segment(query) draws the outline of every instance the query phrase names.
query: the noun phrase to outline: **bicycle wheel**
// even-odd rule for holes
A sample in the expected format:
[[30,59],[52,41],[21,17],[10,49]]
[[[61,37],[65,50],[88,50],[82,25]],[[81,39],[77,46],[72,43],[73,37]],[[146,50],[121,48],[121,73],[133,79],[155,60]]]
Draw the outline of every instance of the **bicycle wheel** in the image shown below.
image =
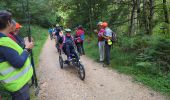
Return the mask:
[[83,65],[81,64],[79,64],[79,76],[81,80],[84,80],[85,78],[85,70]]
[[58,49],[58,52],[61,57],[62,52],[61,49]]
[[63,62],[64,64],[62,57],[60,55],[59,58],[60,68],[63,69]]

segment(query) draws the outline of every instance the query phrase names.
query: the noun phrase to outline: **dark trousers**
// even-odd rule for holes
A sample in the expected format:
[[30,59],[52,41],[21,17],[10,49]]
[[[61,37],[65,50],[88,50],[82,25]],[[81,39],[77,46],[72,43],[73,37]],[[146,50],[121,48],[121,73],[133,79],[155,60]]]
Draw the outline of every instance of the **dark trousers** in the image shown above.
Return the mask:
[[81,43],[76,43],[77,49],[77,50],[79,53],[80,54],[85,54],[83,43],[84,42],[79,42]]
[[105,56],[106,64],[108,64],[109,66],[110,62],[110,55],[111,45],[108,45],[107,41],[105,44]]
[[19,90],[15,92],[13,92],[11,93],[12,99],[13,100],[30,100],[29,87],[29,85],[27,84],[24,86]]
[[81,45],[82,49],[82,53],[85,54],[84,47],[83,43],[84,44],[82,41]]
[[50,39],[52,40],[53,39],[53,35],[51,31],[49,34],[50,34]]
[[72,57],[72,53],[74,55],[77,60],[79,60],[79,58],[76,52],[75,51],[74,46],[68,44],[64,44],[63,47],[63,51],[67,56],[68,57]]

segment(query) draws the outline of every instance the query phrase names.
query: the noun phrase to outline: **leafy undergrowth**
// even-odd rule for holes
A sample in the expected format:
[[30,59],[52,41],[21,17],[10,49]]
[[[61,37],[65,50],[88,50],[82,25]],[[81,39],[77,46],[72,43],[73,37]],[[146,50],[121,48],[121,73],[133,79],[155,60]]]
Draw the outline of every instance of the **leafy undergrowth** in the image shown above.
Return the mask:
[[[168,68],[169,68],[169,56],[170,58],[169,49],[170,51],[168,44],[170,43],[168,39],[153,39],[156,37],[152,37],[144,36],[141,38],[140,36],[132,37],[124,37],[122,35],[118,42],[114,44],[111,50],[111,62],[110,66],[115,69],[122,73],[129,75],[133,77],[135,81],[140,82],[147,86],[151,87],[154,90],[159,92],[164,95],[170,96],[170,72]],[[93,38],[87,37],[89,39],[85,41],[85,49],[86,55],[94,59],[99,59],[99,55],[97,43],[97,40],[94,36]],[[141,57],[141,54],[146,55]]]
[[[34,25],[32,25],[31,28],[32,37],[33,37],[35,44],[35,46],[33,50],[35,65],[37,68],[39,61],[39,56],[43,47],[43,45],[45,42],[47,38],[48,32],[47,34],[47,30],[38,26]],[[0,86],[0,90],[4,91],[2,95],[3,100],[10,100],[11,98],[9,94],[10,93],[8,93],[3,89],[1,85]],[[25,28],[27,27],[23,27],[23,28],[20,33],[20,35],[24,36],[28,36],[26,35],[26,31]],[[34,95],[34,90],[35,89],[31,88],[31,97],[32,99],[36,99]]]

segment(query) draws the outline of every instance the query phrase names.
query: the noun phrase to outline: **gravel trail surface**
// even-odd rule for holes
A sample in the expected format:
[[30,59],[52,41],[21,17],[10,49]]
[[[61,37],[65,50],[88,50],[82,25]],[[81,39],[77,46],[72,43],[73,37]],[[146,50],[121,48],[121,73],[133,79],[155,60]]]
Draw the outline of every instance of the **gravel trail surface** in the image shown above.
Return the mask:
[[134,83],[132,79],[128,76],[119,73],[106,67],[104,67],[100,64],[95,62],[89,58],[85,56],[82,56],[81,59],[82,62],[85,67],[86,73],[86,78],[83,82],[79,79],[77,71],[72,67],[68,67],[67,65],[64,65],[64,69],[60,69],[57,50],[56,50],[54,41],[51,41],[49,37],[44,46],[42,53],[40,57],[40,64],[38,70],[38,74],[40,82],[40,86],[41,88],[39,96],[39,100],[165,100],[166,98],[158,93],[155,92],[140,84]]

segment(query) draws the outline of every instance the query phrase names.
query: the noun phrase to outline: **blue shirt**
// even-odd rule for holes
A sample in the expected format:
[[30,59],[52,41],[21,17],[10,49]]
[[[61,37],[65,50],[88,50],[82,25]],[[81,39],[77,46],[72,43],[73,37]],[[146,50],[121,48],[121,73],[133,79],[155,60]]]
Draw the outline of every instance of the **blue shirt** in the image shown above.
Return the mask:
[[51,35],[53,31],[53,29],[50,29],[48,31]]
[[[0,63],[1,63],[5,61],[9,62],[14,68],[21,68],[24,64],[29,56],[29,53],[27,51],[23,51],[21,55],[19,55],[17,51],[11,48],[3,46],[0,46]],[[7,36],[1,33],[0,34],[0,40],[2,37],[6,37]]]
[[55,30],[55,35],[58,36],[59,36],[59,31],[60,33],[61,29],[60,27],[56,27]]
[[111,29],[107,27],[106,29],[105,27],[105,31],[104,35],[108,37],[112,37],[112,30]]

